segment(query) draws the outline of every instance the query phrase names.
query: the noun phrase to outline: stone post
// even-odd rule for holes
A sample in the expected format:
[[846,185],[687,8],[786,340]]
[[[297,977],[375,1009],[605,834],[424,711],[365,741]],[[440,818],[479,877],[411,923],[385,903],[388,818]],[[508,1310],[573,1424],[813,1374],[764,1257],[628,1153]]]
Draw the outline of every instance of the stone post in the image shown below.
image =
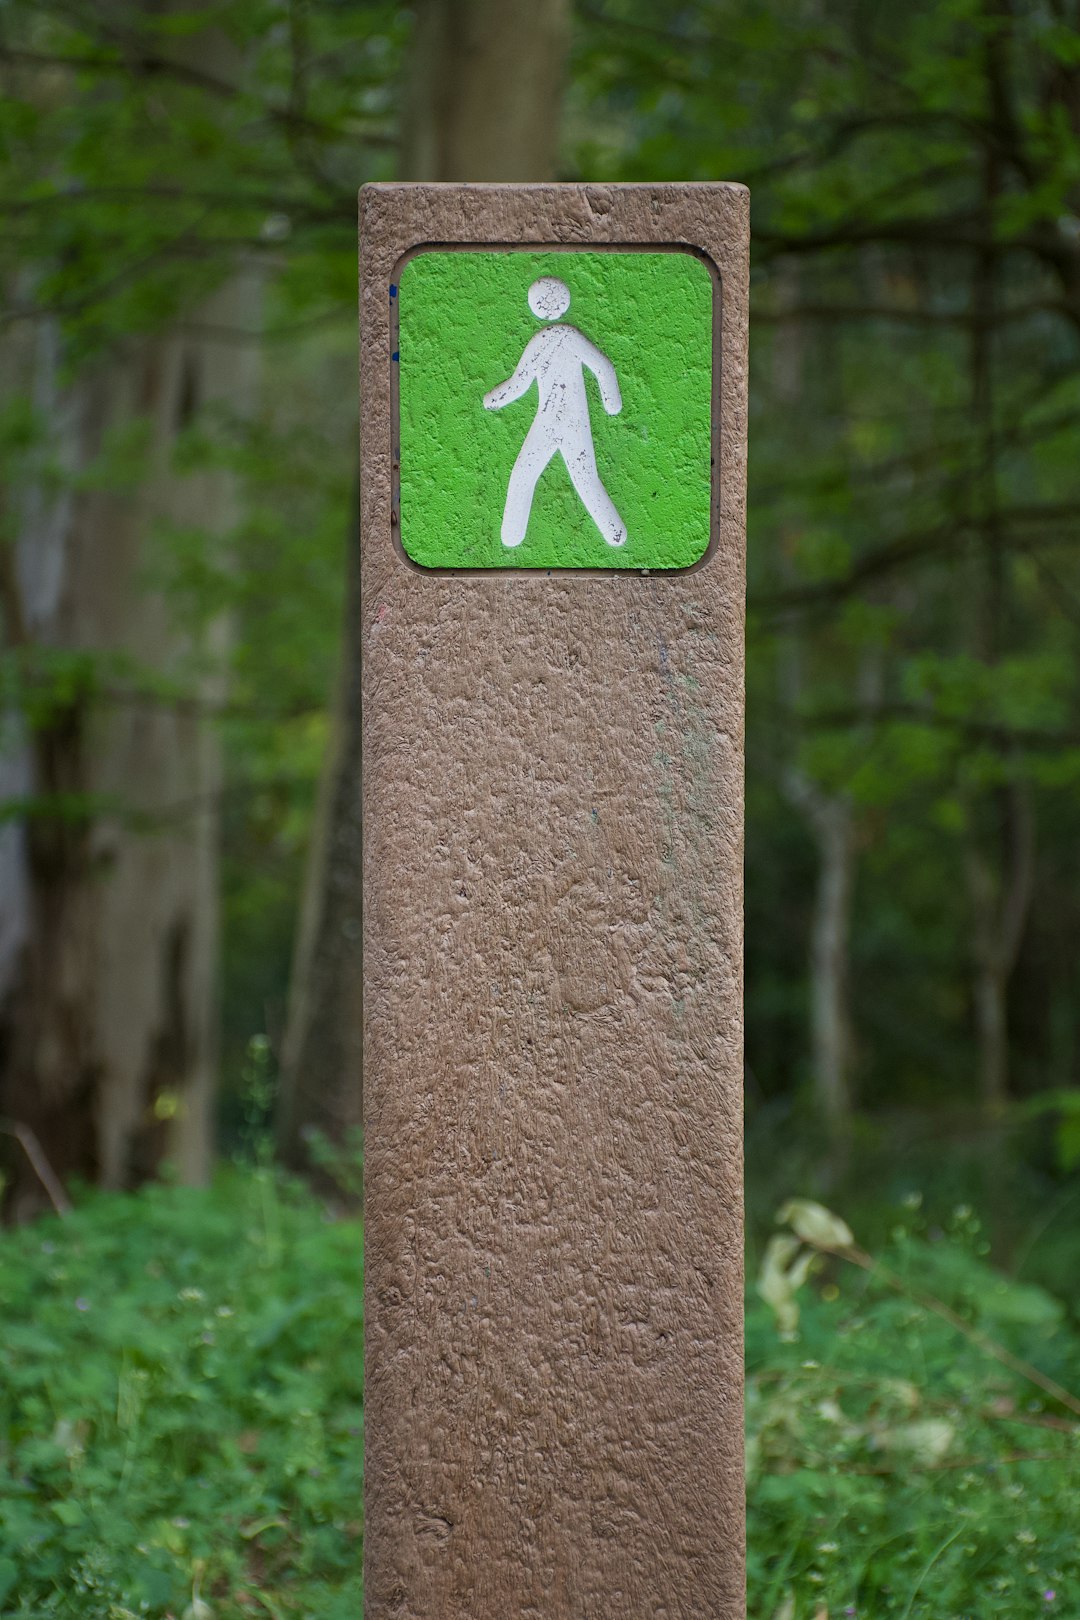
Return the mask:
[[740,185],[398,185],[365,186],[360,207],[366,1235],[366,1613],[370,1620],[735,1620],[744,1614],[742,1088],[743,633],[749,196]]

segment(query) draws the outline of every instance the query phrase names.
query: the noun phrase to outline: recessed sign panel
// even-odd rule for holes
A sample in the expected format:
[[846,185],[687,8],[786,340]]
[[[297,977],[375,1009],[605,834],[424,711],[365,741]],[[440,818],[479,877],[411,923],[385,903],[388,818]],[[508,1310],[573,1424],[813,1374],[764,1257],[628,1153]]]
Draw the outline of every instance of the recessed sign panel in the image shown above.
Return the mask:
[[427,250],[408,258],[389,294],[396,307],[399,420],[399,535],[406,555],[422,567],[485,570],[504,568],[678,570],[700,561],[710,544],[712,508],[714,278],[703,258],[685,251]]

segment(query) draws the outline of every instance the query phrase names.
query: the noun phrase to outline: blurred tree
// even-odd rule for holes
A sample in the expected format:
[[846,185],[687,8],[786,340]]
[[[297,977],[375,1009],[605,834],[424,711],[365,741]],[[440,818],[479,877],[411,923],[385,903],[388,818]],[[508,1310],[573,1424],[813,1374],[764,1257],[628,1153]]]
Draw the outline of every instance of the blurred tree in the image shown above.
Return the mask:
[[[801,812],[813,838],[818,865],[808,957],[809,991],[810,1074],[814,1097],[831,1147],[842,1152],[847,1143],[852,1115],[853,1022],[850,1001],[850,955],[858,850],[858,823],[852,796],[844,785],[831,792],[800,764],[796,749],[781,771],[781,787],[789,802]],[[794,319],[787,328],[785,344],[774,346],[770,385],[786,406],[798,406],[809,393],[805,371],[806,335]],[[796,714],[803,700],[805,680],[803,639],[798,624],[787,634],[778,661],[778,679],[785,706]],[[780,299],[785,307],[797,308],[800,300],[800,275],[797,261],[782,266]],[[870,654],[864,654],[866,673],[870,673]]]
[[[226,608],[245,599],[234,578],[246,520],[236,497],[253,394],[264,283],[298,217],[306,231],[273,305],[277,325],[321,315],[328,303],[326,234],[348,241],[357,144],[391,145],[378,88],[393,68],[392,6],[360,6],[345,20],[328,7],[224,5],[213,11],[137,4],[108,9],[14,4],[6,9],[0,54],[6,94],[0,114],[0,200],[7,222],[0,266],[7,292],[3,452],[10,495],[0,537],[4,733],[0,788],[0,1114],[34,1129],[55,1168],[123,1185],[153,1171],[166,1152],[189,1178],[207,1171],[218,1028],[218,853],[223,782],[216,712],[228,712]],[[34,1198],[28,1168],[13,1157],[15,1201]],[[312,71],[336,47],[340,77]]]
[[[583,4],[571,122],[578,167],[619,178],[738,176],[753,188],[754,245],[748,778],[763,788],[748,838],[748,1045],[758,1084],[787,1090],[791,1065],[774,1061],[771,1081],[754,1052],[774,1051],[776,916],[768,934],[761,902],[776,903],[785,798],[809,815],[822,855],[813,961],[854,985],[861,1091],[866,1101],[977,1094],[994,1109],[1015,1086],[1009,1041],[1010,991],[1037,925],[1035,831],[1080,772],[1076,633],[1080,620],[1073,544],[1080,500],[1075,451],[1080,272],[1080,58],[1073,1],[922,0],[899,13],[859,0],[777,6],[770,0],[657,8],[635,0]],[[850,813],[864,829],[861,879],[848,932],[850,968],[821,944],[826,895],[837,923],[851,885],[839,880],[851,846],[836,826]],[[1075,1025],[1076,967],[1062,964],[1050,985],[1023,984],[1057,1028]],[[828,1064],[819,1043],[811,1079],[835,1092],[836,1056]],[[797,1026],[791,1023],[790,1057],[804,1067]],[[800,650],[797,688],[789,679],[793,638]],[[863,693],[867,659],[876,672],[869,702]],[[785,385],[794,364],[803,374],[797,390]],[[819,1002],[819,965],[809,975]]]
[[[310,1167],[309,1139],[312,1131],[338,1145],[361,1128],[361,725],[359,562],[354,509],[341,672],[304,893],[283,1055],[278,1124],[279,1149],[286,1162],[301,1169]],[[407,72],[401,174],[413,180],[545,180],[554,176],[560,129],[559,111],[569,37],[569,0],[426,0],[420,7]]]
[[421,0],[405,93],[401,176],[406,179],[487,181],[555,178],[561,137],[560,111],[566,74],[570,24],[570,0]]
[[[21,688],[22,708],[9,714],[3,772],[14,784],[0,856],[0,910],[6,918],[0,972],[0,1112],[33,1129],[55,1171],[123,1186],[152,1172],[166,1152],[188,1179],[201,1179],[209,1169],[217,1037],[217,801],[221,780],[218,738],[200,714],[200,703],[214,703],[220,684],[211,674],[189,683],[189,701],[160,703],[147,688],[156,681],[167,687],[195,650],[192,638],[174,625],[161,592],[140,589],[154,522],[228,523],[232,494],[220,472],[178,479],[169,469],[170,448],[199,402],[238,401],[251,378],[197,338],[149,339],[77,378],[65,377],[56,321],[44,318],[21,354],[6,354],[44,415],[64,474],[16,484],[9,541],[0,552],[0,585],[9,673]],[[137,494],[101,462],[136,445],[143,483]],[[207,316],[228,318],[231,304],[250,302],[248,289],[239,283],[203,301]],[[17,1199],[41,1193],[23,1165],[11,1188]]]
[[[222,779],[217,738],[199,711],[219,695],[214,674],[197,677],[183,704],[156,702],[148,688],[167,685],[190,660],[197,643],[173,622],[161,592],[144,588],[151,534],[157,523],[227,525],[236,515],[228,479],[219,471],[178,478],[171,467],[171,448],[199,411],[227,399],[243,409],[251,391],[253,351],[242,365],[196,334],[139,337],[77,369],[48,285],[64,268],[43,260],[22,265],[12,277],[16,320],[4,345],[10,392],[32,405],[14,419],[39,452],[38,467],[17,472],[0,561],[0,593],[8,667],[23,702],[7,716],[15,735],[4,752],[4,769],[18,785],[0,860],[0,908],[7,920],[0,971],[0,1112],[32,1130],[54,1170],[124,1186],[153,1172],[167,1152],[187,1179],[205,1178],[210,1165],[217,1038],[217,799]],[[248,275],[203,296],[197,319],[228,322],[258,303]],[[174,56],[179,69],[197,58],[208,72],[235,65],[231,44],[215,30],[193,37]],[[48,110],[56,95],[45,66],[22,61],[16,70],[23,114]],[[33,1207],[43,1192],[27,1164],[19,1164],[10,1186],[16,1209]],[[54,172],[62,184],[73,180],[59,151]]]
[[[748,751],[747,1026],[752,1097],[785,1109],[800,1088],[842,1129],[849,1105],[937,1106],[1072,1084],[1080,1045],[1080,902],[1071,883],[1080,743],[1077,425],[1080,421],[1080,66],[1076,0],[918,0],[898,13],[865,0],[574,0],[425,0],[227,0],[205,7],[8,0],[0,20],[0,277],[4,280],[0,696],[0,1117],[33,1115],[58,1162],[123,1179],[157,1162],[186,1076],[208,1055],[218,838],[224,851],[226,1123],[238,1114],[251,1037],[283,1058],[281,1141],[300,1164],[306,1125],[339,1139],[358,1118],[360,882],[354,415],[355,187],[367,178],[585,176],[601,180],[736,177],[752,184],[754,219]],[[571,56],[565,121],[558,100],[568,33]],[[327,716],[343,618],[340,696]],[[48,1074],[63,1104],[37,1115]],[[305,850],[303,921],[291,943]]]

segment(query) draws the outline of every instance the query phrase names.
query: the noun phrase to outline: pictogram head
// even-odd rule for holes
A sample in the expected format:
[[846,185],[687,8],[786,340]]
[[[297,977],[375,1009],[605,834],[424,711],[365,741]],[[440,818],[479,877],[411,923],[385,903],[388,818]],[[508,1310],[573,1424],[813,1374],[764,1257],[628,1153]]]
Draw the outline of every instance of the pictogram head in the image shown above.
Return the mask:
[[566,312],[569,307],[571,299],[570,290],[562,280],[554,277],[544,277],[535,281],[529,289],[528,296],[529,306],[533,314],[542,320],[549,321],[556,320]]

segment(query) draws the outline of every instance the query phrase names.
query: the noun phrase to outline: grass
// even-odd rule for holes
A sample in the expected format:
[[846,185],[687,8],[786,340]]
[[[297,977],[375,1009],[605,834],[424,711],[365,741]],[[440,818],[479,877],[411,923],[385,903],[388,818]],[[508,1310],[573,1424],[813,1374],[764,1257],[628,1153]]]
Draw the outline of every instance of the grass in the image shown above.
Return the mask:
[[[206,1193],[157,1184],[134,1196],[87,1194],[72,1217],[0,1234],[0,1615],[4,1619],[171,1620],[355,1620],[361,1610],[362,1399],[359,1223],[331,1219],[308,1193],[266,1169],[224,1171]],[[1073,1304],[993,1270],[978,1217],[965,1207],[935,1227],[909,1198],[878,1255],[866,1256],[811,1206],[793,1206],[765,1257],[767,1303],[752,1287],[747,1309],[750,1614],[753,1620],[972,1620],[1080,1617],[1080,1403],[1080,1341]]]
[[808,1280],[787,1300],[789,1332],[782,1336],[774,1314],[752,1305],[747,1314],[749,1555],[750,1613],[761,1620],[807,1620],[859,1616],[863,1620],[988,1620],[992,1617],[1080,1616],[1080,1421],[1080,1404],[1069,1392],[1080,1387],[1080,1337],[1064,1306],[1042,1288],[1009,1281],[988,1265],[981,1224],[971,1209],[960,1207],[942,1230],[925,1222],[912,1199],[879,1257],[851,1248],[848,1260],[809,1244],[781,1255],[797,1283],[799,1260],[814,1255]]
[[261,1170],[224,1173],[207,1194],[157,1184],[134,1196],[88,1195],[73,1218],[0,1234],[0,1614],[7,1620],[59,1616],[101,1620],[189,1615],[189,1620],[249,1616],[357,1620],[362,1519],[362,1388],[359,1224],[329,1221],[312,1198]]

